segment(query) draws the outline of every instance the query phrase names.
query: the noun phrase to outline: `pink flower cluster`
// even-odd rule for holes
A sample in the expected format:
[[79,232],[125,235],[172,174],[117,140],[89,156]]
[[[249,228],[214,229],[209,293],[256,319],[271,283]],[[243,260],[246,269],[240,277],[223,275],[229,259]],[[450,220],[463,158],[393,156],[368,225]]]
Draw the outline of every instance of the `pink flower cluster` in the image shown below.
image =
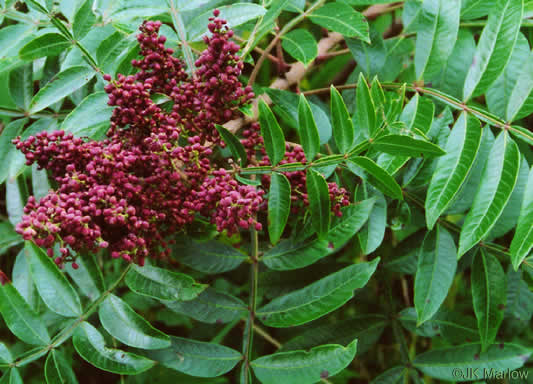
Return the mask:
[[[195,63],[197,69],[191,77],[187,75],[182,61],[173,56],[173,50],[165,47],[165,36],[159,36],[160,22],[144,22],[138,37],[142,59],[131,62],[140,71],[130,76],[119,75],[114,80],[108,75],[104,75],[110,105],[115,106],[106,140],[100,141],[78,138],[60,131],[50,133],[42,132],[23,141],[17,137],[13,143],[25,154],[28,165],[35,163],[41,168],[48,169],[59,187],[38,201],[31,196],[24,210],[25,216],[15,229],[27,240],[32,240],[61,266],[76,257],[71,251],[96,251],[100,248],[108,249],[112,257],[143,264],[146,257],[165,257],[169,252],[168,238],[194,221],[197,214],[208,218],[218,231],[231,235],[242,229],[263,229],[256,217],[265,207],[263,189],[237,183],[231,172],[221,167],[219,156],[213,156],[213,145],[222,143],[214,124],[222,124],[241,115],[238,109],[254,97],[250,87],[243,87],[238,78],[244,65],[236,54],[239,47],[230,40],[233,34],[215,12],[208,27],[212,35],[203,39],[208,46]],[[265,153],[257,124],[252,124],[242,132],[242,141],[252,162]],[[289,173],[293,188],[293,199],[308,204],[305,189],[305,173]],[[335,214],[348,202],[346,191],[332,183],[330,189]],[[164,94],[173,106],[164,109],[153,100],[155,94]],[[283,162],[304,161],[303,152],[293,149]],[[58,255],[53,248],[57,243],[60,249]]]

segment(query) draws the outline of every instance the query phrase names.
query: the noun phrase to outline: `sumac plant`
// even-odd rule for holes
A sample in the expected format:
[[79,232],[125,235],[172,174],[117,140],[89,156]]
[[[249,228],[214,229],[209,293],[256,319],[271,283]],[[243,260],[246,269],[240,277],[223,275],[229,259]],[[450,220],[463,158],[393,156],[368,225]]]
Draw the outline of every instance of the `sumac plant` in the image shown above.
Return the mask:
[[55,383],[237,383],[248,384],[501,382],[527,384],[533,381],[533,254],[533,131],[533,55],[530,51],[533,3],[525,0],[343,0],[199,1],[177,0],[2,0],[0,15],[0,150],[2,194],[0,235],[0,384]]

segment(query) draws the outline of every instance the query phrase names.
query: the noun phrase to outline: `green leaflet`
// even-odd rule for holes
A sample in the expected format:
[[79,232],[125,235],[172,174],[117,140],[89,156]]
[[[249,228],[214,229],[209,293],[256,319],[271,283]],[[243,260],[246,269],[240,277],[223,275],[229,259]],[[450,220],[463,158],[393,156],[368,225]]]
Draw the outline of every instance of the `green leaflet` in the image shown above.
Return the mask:
[[307,100],[303,94],[301,94],[299,99],[298,108],[298,131],[301,143],[308,161],[313,161],[320,148],[320,138],[318,129],[310,106]]
[[77,317],[81,315],[82,311],[80,299],[77,293],[61,271],[59,269],[53,260],[41,249],[31,242],[27,241],[25,245],[25,254],[31,270],[33,280],[41,297],[47,306],[54,312],[66,317]]
[[102,370],[118,374],[127,375],[136,375],[149,369],[155,365],[155,362],[147,358],[117,349],[110,348],[106,347],[104,338],[99,331],[87,322],[83,322],[77,327],[73,337],[73,343],[76,350],[82,358],[92,365]]
[[118,340],[127,345],[138,348],[145,349],[161,349],[170,346],[170,337],[156,329],[148,322],[134,311],[130,306],[115,295],[111,294],[100,304],[98,313],[101,324],[108,333]]
[[334,218],[330,230],[324,239],[320,239],[312,238],[301,241],[289,240],[284,240],[264,254],[260,260],[268,267],[275,270],[290,270],[303,268],[314,263],[320,259],[336,252],[344,246],[358,231],[367,220],[374,204],[375,199],[367,199],[356,204],[345,207],[341,210],[343,215],[339,218]]
[[418,259],[418,264],[414,288],[414,302],[417,313],[418,324],[425,322],[435,314],[445,299],[452,284],[457,264],[457,254],[455,245],[452,236],[443,228],[438,225],[435,229],[427,234],[420,249],[420,253]]
[[471,281],[473,305],[477,320],[483,350],[486,350],[495,340],[500,325],[503,320],[506,298],[506,276],[498,260],[492,255],[481,249],[475,256],[472,268]]
[[240,160],[241,166],[246,166],[247,158],[246,152],[242,144],[237,137],[221,125],[215,124],[216,128],[222,138],[229,148],[233,157],[237,160]]
[[5,372],[2,376],[0,380],[0,384],[23,384],[23,381],[21,376],[19,372],[16,368],[11,368]]
[[266,325],[272,327],[286,327],[304,324],[327,314],[343,305],[353,297],[354,290],[365,286],[374,272],[379,262],[379,257],[370,262],[355,264],[323,278],[306,287],[275,299],[268,304],[257,310],[257,317]]
[[309,352],[304,351],[282,352],[264,356],[254,360],[251,364],[255,374],[261,383],[266,384],[276,384],[280,383],[303,384],[314,383],[335,375],[348,366],[355,356],[357,348],[357,340],[354,340],[345,347],[333,344],[320,346],[313,348]]
[[463,112],[457,120],[453,128],[449,137],[445,148],[446,154],[439,159],[428,189],[425,205],[427,226],[431,229],[439,217],[449,206],[465,181],[467,176],[472,168],[476,156],[481,143],[482,131],[480,123],[476,118]]
[[331,206],[328,185],[324,177],[319,173],[313,169],[309,169],[306,174],[306,186],[309,199],[309,207],[311,214],[311,221],[315,230],[321,239],[329,230],[330,226]]
[[31,64],[26,64],[26,65],[11,71],[9,78],[9,93],[17,106],[23,110],[27,110],[33,96],[33,69]]
[[[357,86],[356,95],[356,114],[358,126],[358,129],[369,133],[369,137],[375,137],[377,129],[377,123],[376,108],[367,83],[362,73],[360,73]],[[376,78],[376,83],[372,84],[379,84]]]
[[247,260],[247,256],[230,245],[214,240],[198,242],[186,236],[181,236],[176,238],[176,242],[172,247],[173,255],[179,262],[199,271],[210,274],[227,272],[236,268],[243,262]]
[[72,264],[69,264],[65,267],[66,271],[75,283],[80,289],[82,293],[92,301],[95,300],[106,290],[102,273],[98,265],[94,254],[91,253],[79,255],[75,262],[78,264],[78,269],[72,268]]
[[27,344],[36,345],[46,345],[51,341],[47,330],[40,318],[32,309],[11,283],[8,282],[0,286],[0,312],[7,326],[12,333]]
[[[530,350],[519,345],[507,343],[499,345],[491,345],[486,352],[480,352],[480,343],[472,343],[459,346],[432,350],[424,353],[415,357],[413,361],[413,365],[427,375],[431,377],[443,380],[458,381],[471,381],[468,372],[476,369],[480,372],[479,379],[485,378],[485,373],[512,370],[522,367],[531,354]],[[463,377],[457,377],[458,369],[466,375]]]
[[59,101],[89,82],[95,74],[94,70],[85,66],[74,66],[66,69],[55,76],[53,80],[47,83],[33,98],[30,105],[29,110],[32,113],[38,112],[54,103]]
[[36,310],[37,312],[40,301],[39,296],[33,281],[29,263],[25,255],[25,251],[23,248],[17,255],[14,266],[13,265],[12,278],[14,287],[35,312]]
[[524,107],[528,108],[530,103],[529,102],[530,96],[533,89],[533,54],[530,53],[525,63],[519,62],[521,71],[518,76],[519,81],[517,81],[510,95],[505,116],[507,121],[511,122],[517,119],[517,115],[522,115],[522,111]]
[[161,300],[191,300],[197,297],[207,286],[202,284],[196,283],[193,278],[187,275],[152,266],[142,266],[134,265],[128,272],[125,279],[127,286],[133,291],[139,294],[155,298]]
[[[515,92],[515,88],[523,90],[522,86],[528,84],[525,71],[528,67],[528,61],[530,54],[530,50],[528,41],[524,34],[519,33],[517,40],[512,52],[509,61],[504,70],[497,79],[486,92],[486,103],[490,112],[498,116],[503,119],[507,119],[507,112],[508,108],[520,108],[522,104],[515,106],[510,105],[510,98],[512,93]],[[524,79],[524,85],[521,84]]]
[[407,372],[408,374],[408,369],[405,367],[400,366],[394,367],[389,369],[372,380],[371,384],[400,384],[404,383]]
[[308,350],[318,345],[329,344],[334,344],[347,345],[356,338],[358,342],[358,353],[363,354],[374,346],[382,334],[385,328],[388,324],[388,320],[383,315],[356,315],[345,320],[340,321],[336,321],[322,325],[312,326],[297,336],[284,343],[280,351],[281,352],[303,349]]
[[365,18],[361,13],[357,12],[351,7],[344,3],[340,2],[335,2],[326,4],[309,15],[309,18],[312,22],[330,30],[340,33],[344,36],[349,37],[356,37],[370,44],[369,31],[369,27]]
[[164,304],[171,310],[177,313],[183,314],[200,321],[213,324],[227,323],[240,318],[248,313],[247,306],[238,298],[211,288],[207,288],[195,299],[187,301],[165,301]]
[[74,109],[70,112],[61,125],[61,129],[77,136],[86,136],[97,139],[105,134],[110,125],[109,120],[112,114],[114,108],[107,105],[108,95],[104,92],[96,92],[89,95]]
[[290,211],[291,197],[291,187],[289,181],[283,174],[277,173],[271,173],[270,187],[268,197],[268,231],[271,243],[275,244],[278,242],[282,235],[288,219]]
[[528,180],[518,222],[512,242],[510,247],[511,259],[514,269],[517,271],[520,265],[527,256],[533,245],[533,167],[529,173]]
[[480,241],[486,237],[500,216],[506,204],[510,197],[517,180],[520,161],[520,154],[516,144],[512,140],[505,130],[497,137],[489,156],[480,184],[471,209],[466,218],[461,230],[459,245],[458,256],[460,257]]
[[341,95],[332,85],[330,91],[331,100],[330,101],[331,116],[332,122],[333,135],[335,142],[341,153],[347,153],[352,147],[354,139],[354,129],[352,121],[347,109],[347,108]]
[[318,48],[317,43],[313,35],[308,31],[304,29],[295,29],[282,36],[282,48],[295,59],[301,62],[306,66],[314,60],[318,54]]
[[64,356],[62,352],[56,349],[52,349],[49,353],[45,363],[44,372],[47,384],[77,384],[78,382],[73,370],[71,366]]
[[50,56],[56,56],[71,46],[73,44],[62,35],[57,33],[48,33],[37,37],[29,42],[20,50],[19,55],[22,60],[30,61],[41,57]]
[[285,154],[285,140],[283,132],[274,115],[266,103],[261,99],[258,106],[259,108],[259,119],[261,127],[261,134],[264,140],[265,148],[268,156],[272,165],[277,165],[283,158]]
[[208,378],[220,376],[232,370],[243,358],[240,353],[230,348],[217,344],[198,341],[177,337],[171,337],[171,346],[166,349],[149,352],[149,357],[159,362],[164,366],[184,373],[196,377],[208,377]]
[[431,79],[439,74],[442,67],[446,62],[452,51],[456,40],[459,28],[459,22],[460,0],[429,0],[422,2],[422,8],[418,19],[416,47],[414,60],[417,78]]
[[468,101],[472,96],[476,96],[485,92],[492,83],[496,80],[503,70],[509,60],[518,35],[523,12],[523,0],[498,0],[492,9],[487,22],[480,37],[472,65],[466,78],[463,91],[463,100]]
[[94,3],[92,0],[85,0],[77,11],[74,16],[73,25],[73,34],[76,39],[82,39],[91,29],[95,23],[97,19],[92,10],[92,7]]
[[416,139],[410,136],[404,135],[389,134],[389,135],[382,136],[375,140],[372,144],[376,149],[392,155],[418,157],[420,156],[431,157],[443,156],[446,152],[436,145],[430,142],[424,140]]
[[403,200],[403,193],[401,188],[393,177],[385,170],[368,157],[358,156],[348,158],[346,164],[348,169],[352,170],[353,166],[361,168],[368,174],[367,181],[382,192],[391,197],[396,199]]

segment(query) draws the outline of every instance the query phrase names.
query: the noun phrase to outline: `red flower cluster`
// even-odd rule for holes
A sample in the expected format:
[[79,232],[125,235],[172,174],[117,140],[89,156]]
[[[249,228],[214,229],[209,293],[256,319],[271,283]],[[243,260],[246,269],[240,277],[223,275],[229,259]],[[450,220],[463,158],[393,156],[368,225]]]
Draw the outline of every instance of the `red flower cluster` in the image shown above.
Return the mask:
[[[16,229],[27,240],[32,240],[39,246],[46,248],[50,257],[54,257],[54,245],[59,244],[60,249],[54,260],[60,266],[74,258],[70,251],[95,251],[99,248],[108,248],[112,257],[143,264],[146,256],[165,257],[169,251],[166,239],[193,221],[197,213],[209,218],[219,231],[227,231],[229,236],[241,229],[262,229],[256,214],[264,208],[263,191],[252,186],[239,184],[229,171],[216,165],[212,148],[220,139],[214,124],[222,124],[240,115],[239,108],[253,97],[252,89],[242,86],[238,79],[243,65],[236,54],[239,47],[229,39],[233,36],[216,10],[209,26],[212,36],[204,38],[208,48],[197,59],[195,72],[190,78],[185,72],[183,62],[173,56],[173,50],[164,47],[165,37],[158,35],[161,22],[144,22],[138,37],[142,58],[131,63],[140,70],[136,74],[127,76],[119,75],[115,81],[108,74],[103,77],[110,83],[104,88],[109,95],[109,105],[115,106],[106,140],[100,141],[78,138],[60,131],[52,133],[42,132],[23,141],[18,138],[13,141],[25,155],[28,165],[36,163],[42,168],[49,169],[59,188],[38,201],[31,197],[25,208],[25,215]],[[243,142],[251,159],[264,151],[257,123],[243,131]],[[333,200],[338,201],[333,211],[347,203],[346,192],[335,185],[330,188]],[[289,175],[295,194],[305,194],[305,175]],[[156,93],[166,95],[172,104],[172,108],[163,108],[152,100]],[[289,151],[286,161],[300,161],[301,154]]]

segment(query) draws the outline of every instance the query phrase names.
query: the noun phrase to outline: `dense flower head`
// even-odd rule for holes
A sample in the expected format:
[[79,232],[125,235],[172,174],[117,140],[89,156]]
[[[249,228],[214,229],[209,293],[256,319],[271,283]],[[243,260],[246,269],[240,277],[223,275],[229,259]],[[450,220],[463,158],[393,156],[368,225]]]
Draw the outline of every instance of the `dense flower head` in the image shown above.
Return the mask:
[[[166,38],[158,35],[161,22],[147,21],[142,24],[138,38],[142,58],[131,62],[139,71],[133,75],[104,76],[109,105],[115,106],[106,139],[101,141],[75,137],[62,131],[41,132],[22,141],[19,137],[12,142],[25,154],[28,166],[34,163],[49,171],[59,186],[38,201],[31,196],[24,210],[25,215],[15,229],[27,240],[32,240],[60,265],[75,259],[76,252],[107,249],[112,257],[143,264],[146,257],[166,257],[169,252],[169,238],[195,220],[196,215],[204,216],[221,232],[231,235],[241,230],[263,229],[257,215],[266,207],[264,200],[265,190],[254,186],[240,184],[213,152],[216,144],[222,144],[215,126],[240,116],[239,108],[254,98],[251,89],[242,85],[238,78],[244,66],[237,55],[239,47],[230,40],[233,34],[216,12],[209,25],[211,36],[204,38],[207,47],[196,62],[196,71],[190,76],[184,71],[184,63],[173,55],[173,50],[165,47]],[[243,130],[241,139],[250,161],[268,163],[258,125],[254,122]],[[295,172],[287,174],[293,186],[293,199],[308,204],[305,189],[305,172]],[[348,201],[346,191],[331,182],[330,192],[335,214]],[[284,162],[305,161],[302,149],[289,147]],[[163,108],[154,101],[154,94],[164,94],[172,104],[172,108]]]

